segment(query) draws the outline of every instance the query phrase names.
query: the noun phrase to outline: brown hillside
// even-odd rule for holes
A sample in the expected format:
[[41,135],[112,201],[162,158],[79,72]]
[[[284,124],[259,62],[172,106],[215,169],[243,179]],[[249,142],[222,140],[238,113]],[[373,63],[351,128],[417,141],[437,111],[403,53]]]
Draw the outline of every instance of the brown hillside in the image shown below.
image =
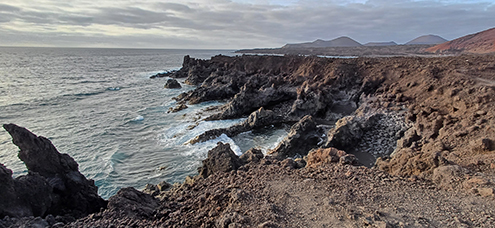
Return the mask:
[[440,44],[430,48],[426,49],[426,51],[431,52],[440,53],[453,52],[460,53],[458,52],[467,53],[473,53],[482,54],[495,52],[495,28],[492,28],[475,34],[471,34],[451,41]]

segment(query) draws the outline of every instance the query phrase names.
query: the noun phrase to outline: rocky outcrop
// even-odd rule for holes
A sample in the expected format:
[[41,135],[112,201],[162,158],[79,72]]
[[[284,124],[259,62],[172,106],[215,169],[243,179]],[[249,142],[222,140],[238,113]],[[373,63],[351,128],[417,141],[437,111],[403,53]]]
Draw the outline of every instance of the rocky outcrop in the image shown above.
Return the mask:
[[261,150],[255,148],[251,148],[240,156],[241,161],[245,163],[256,162],[254,163],[261,161],[259,160],[263,159],[264,155]]
[[[206,118],[206,120],[213,120],[237,118],[246,116],[262,107],[284,117],[288,122],[296,122],[305,115],[310,115],[320,118],[325,118],[334,111],[339,112],[340,105],[356,104],[358,96],[362,93],[368,94],[376,90],[383,80],[372,80],[362,81],[359,67],[352,61],[342,62],[342,60],[328,60],[311,57],[293,56],[289,57],[271,56],[238,56],[234,57],[216,56],[208,60],[197,60],[186,57],[182,69],[176,72],[175,77],[188,77],[188,80],[195,81],[198,87],[191,91],[182,94],[175,98],[180,103],[194,104],[207,101],[229,99],[228,103],[218,113]],[[204,70],[191,72],[191,68]]]
[[198,168],[199,175],[206,178],[214,173],[219,172],[227,172],[233,170],[237,170],[243,163],[239,158],[231,149],[229,144],[227,143],[218,142],[217,146],[209,151],[208,152],[208,158],[202,161],[202,167]]
[[[320,135],[327,133],[328,137],[304,149],[301,155],[305,154],[311,149],[321,147],[333,147],[355,155],[361,163],[371,167],[377,157],[383,157],[375,166],[392,174],[404,176],[421,174],[425,178],[431,178],[434,169],[447,164],[455,164],[476,169],[487,170],[495,166],[495,161],[492,157],[494,134],[489,130],[492,120],[494,77],[493,56],[474,56],[431,58],[410,57],[396,58],[365,58],[345,59],[317,58],[313,56],[217,56],[207,60],[185,59],[183,69],[172,77],[185,77],[197,83],[198,87],[177,97],[178,104],[195,103],[211,100],[227,100],[226,106],[218,108],[218,113],[205,118],[209,120],[248,117],[248,121],[230,128],[211,130],[195,139],[199,142],[217,137],[222,134],[230,136],[270,123],[297,123],[304,115],[311,115],[320,127],[331,131],[316,133]],[[289,138],[278,146],[278,151],[292,144]],[[282,155],[280,159],[297,155],[293,153],[289,155]],[[369,161],[364,162],[362,154],[369,157]],[[254,122],[250,119],[268,120]],[[293,137],[295,143],[299,137]],[[420,46],[409,46],[414,49]]]
[[287,101],[294,100],[296,97],[296,92],[294,88],[288,87],[279,87],[267,80],[267,77],[253,76],[246,83],[225,107],[224,111],[208,118],[209,120],[238,118],[248,114],[261,107],[269,107]]
[[330,91],[330,87],[319,87],[315,85],[310,86],[306,80],[297,90],[297,99],[293,103],[289,115],[298,117],[302,117],[306,115],[324,115],[329,108],[333,106],[333,95]]
[[188,108],[188,106],[184,104],[179,104],[175,107],[170,107],[168,111],[166,112],[169,113],[175,113],[183,110]]
[[333,147],[344,150],[351,147],[355,145],[360,138],[361,138],[363,134],[363,130],[369,119],[370,118],[366,118],[354,116],[347,116],[337,121],[334,128],[331,129],[328,133],[328,137],[327,142],[325,146],[328,147]]
[[176,74],[177,70],[172,70],[170,71],[165,72],[161,73],[158,73],[151,76],[150,77],[151,79],[158,78],[169,77]]
[[292,126],[289,133],[276,148],[268,152],[268,154],[275,158],[282,160],[288,157],[301,156],[307,155],[312,148],[316,147],[318,143],[322,141],[321,137],[322,133],[320,133],[313,118],[310,116],[304,116],[299,122]]
[[0,182],[2,183],[0,186],[0,217],[8,216],[15,217],[38,216],[46,215],[51,212],[53,200],[57,198],[47,180],[38,174],[30,174],[13,179],[12,176],[12,171],[8,169],[2,164],[0,164]]
[[45,216],[49,214],[57,215],[70,214],[76,217],[82,216],[99,211],[106,206],[106,201],[101,198],[97,193],[97,188],[92,180],[87,180],[78,170],[78,164],[67,154],[60,154],[49,140],[41,136],[37,136],[30,132],[26,129],[13,124],[7,124],[3,126],[13,138],[13,143],[20,148],[19,157],[25,164],[29,172],[29,174],[12,179],[12,172],[3,166],[0,166],[0,174],[4,184],[1,185],[2,190],[0,194],[1,198],[0,204],[5,204],[0,206],[0,218],[6,215],[19,217],[24,216]]
[[182,88],[182,87],[179,82],[175,79],[168,79],[165,85],[164,84],[164,88],[173,89]]
[[356,164],[356,160],[355,156],[351,154],[347,154],[345,151],[339,150],[335,148],[327,148],[323,149],[319,148],[321,149],[312,150],[308,155],[307,160],[307,166],[310,167],[314,167],[326,164],[335,163],[340,162],[338,163],[345,164]]
[[239,124],[232,126],[228,128],[215,129],[209,130],[194,138],[189,143],[193,144],[210,140],[218,137],[223,134],[225,134],[230,137],[232,137],[241,133],[266,126],[271,125],[278,124],[286,122],[286,121],[282,116],[278,115],[271,110],[267,110],[262,107],[256,111],[250,114],[248,118],[243,122]]
[[163,181],[158,184],[154,185],[155,184],[147,184],[143,190],[141,191],[143,192],[150,195],[154,197],[158,196],[160,193],[165,191],[171,188],[173,186],[168,183],[164,181]]

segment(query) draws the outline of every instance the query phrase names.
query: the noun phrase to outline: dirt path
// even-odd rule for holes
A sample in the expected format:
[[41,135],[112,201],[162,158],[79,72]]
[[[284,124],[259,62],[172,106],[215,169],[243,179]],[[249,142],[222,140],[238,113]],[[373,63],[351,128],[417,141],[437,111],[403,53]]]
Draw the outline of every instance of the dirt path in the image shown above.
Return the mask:
[[366,226],[387,227],[491,227],[495,226],[493,219],[495,202],[491,199],[436,189],[426,182],[391,177],[375,170],[359,167],[343,167],[336,165],[318,168],[313,178],[305,177],[309,170],[300,170],[298,176],[292,175],[268,182],[269,190],[273,199],[284,208],[288,215],[287,222],[292,227],[362,227]]

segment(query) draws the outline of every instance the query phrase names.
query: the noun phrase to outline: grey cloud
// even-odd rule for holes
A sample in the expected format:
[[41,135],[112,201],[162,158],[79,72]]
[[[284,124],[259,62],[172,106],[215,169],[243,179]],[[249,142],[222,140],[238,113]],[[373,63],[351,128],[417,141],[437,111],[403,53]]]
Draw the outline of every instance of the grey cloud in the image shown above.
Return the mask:
[[[126,8],[105,8],[101,9],[99,14],[94,15],[94,23],[99,24],[104,24],[108,25],[115,24],[128,27],[141,28],[145,29],[154,28],[165,28],[172,27],[197,30],[212,30],[225,28],[223,26],[219,26],[214,21],[222,20],[226,18],[210,18],[207,16],[198,20],[194,20],[188,16],[180,17],[170,12],[163,12],[147,10],[135,7],[130,7]],[[195,16],[202,13],[194,13]],[[208,14],[211,15],[219,15],[217,14]]]
[[29,23],[38,24],[57,24],[58,22],[56,18],[58,17],[58,14],[49,12],[43,12],[27,11],[23,11],[23,12],[17,15],[16,14],[16,18]]
[[17,12],[21,10],[19,7],[11,6],[12,5],[1,4],[0,2],[0,12]]
[[182,4],[174,3],[157,3],[155,4],[156,8],[157,8],[164,11],[173,11],[187,13],[191,13],[195,12],[195,10],[186,5]]
[[0,23],[10,22],[11,20],[11,16],[8,14],[6,14],[0,13]]
[[109,24],[150,24],[157,23],[165,21],[170,20],[171,16],[167,13],[160,13],[135,7],[128,7],[126,8],[104,8],[100,9],[100,13],[94,16],[96,17],[98,23]]
[[73,24],[77,25],[88,26],[92,24],[94,20],[94,18],[90,16],[83,16],[73,15],[69,15],[67,16],[59,16],[58,19],[62,22],[66,23],[67,24]]
[[[219,41],[228,46],[237,45],[241,48],[280,46],[286,43],[309,41],[316,39],[332,39],[345,34],[363,43],[370,41],[388,41],[393,40],[399,43],[404,43],[420,35],[427,34],[437,34],[449,39],[490,28],[495,20],[495,5],[491,3],[465,3],[447,4],[441,1],[381,0],[370,0],[363,4],[344,4],[340,1],[306,0],[287,6],[271,6],[237,3],[225,0],[208,1],[212,5],[168,3],[145,3],[135,7],[110,7],[77,12],[66,12],[62,10],[37,12],[26,9],[19,12],[0,14],[0,21],[5,23],[14,19],[37,24],[91,25],[98,24],[143,29],[158,28],[177,33],[172,37],[153,36],[153,38],[146,36],[122,35],[121,41],[114,36],[115,41],[125,45],[133,38],[149,45],[155,41],[167,40],[161,44],[175,43],[173,47],[196,44],[199,48],[218,45]],[[87,37],[82,34],[66,34],[64,38],[79,42],[79,36]]]

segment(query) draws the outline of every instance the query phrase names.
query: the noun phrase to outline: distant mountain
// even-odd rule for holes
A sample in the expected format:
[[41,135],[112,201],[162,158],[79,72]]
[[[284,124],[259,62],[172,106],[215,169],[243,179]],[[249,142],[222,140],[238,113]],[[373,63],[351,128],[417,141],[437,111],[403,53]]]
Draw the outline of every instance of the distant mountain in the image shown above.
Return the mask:
[[343,36],[332,40],[327,41],[319,39],[312,42],[303,43],[289,44],[284,45],[282,48],[288,49],[293,48],[312,48],[333,47],[355,47],[362,46],[360,43],[348,37]]
[[390,46],[399,45],[396,42],[392,41],[388,42],[369,42],[363,45],[366,46]]
[[495,28],[491,28],[491,29],[461,37],[457,39],[434,46],[425,50],[428,52],[434,52],[438,53],[445,52],[456,52],[475,53],[479,54],[490,53],[495,52]]
[[439,44],[449,41],[439,36],[435,35],[425,35],[418,37],[406,43],[405,45],[428,45]]

